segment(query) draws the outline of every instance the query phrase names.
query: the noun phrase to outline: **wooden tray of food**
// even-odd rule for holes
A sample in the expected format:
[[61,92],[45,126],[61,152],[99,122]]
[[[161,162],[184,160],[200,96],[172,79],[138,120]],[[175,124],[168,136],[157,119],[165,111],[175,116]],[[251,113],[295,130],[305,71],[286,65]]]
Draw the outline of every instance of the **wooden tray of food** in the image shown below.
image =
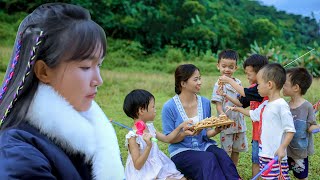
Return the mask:
[[218,117],[213,117],[213,116],[202,120],[191,127],[196,131],[199,131],[206,128],[217,127],[222,126],[229,125],[233,123],[234,123],[234,121],[230,119],[225,115],[221,115]]

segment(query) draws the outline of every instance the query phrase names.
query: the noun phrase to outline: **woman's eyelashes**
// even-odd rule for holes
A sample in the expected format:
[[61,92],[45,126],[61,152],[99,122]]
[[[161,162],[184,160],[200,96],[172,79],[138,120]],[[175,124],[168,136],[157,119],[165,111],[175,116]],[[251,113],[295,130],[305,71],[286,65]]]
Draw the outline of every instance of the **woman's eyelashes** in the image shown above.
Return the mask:
[[79,68],[85,71],[90,69],[90,67],[81,67]]

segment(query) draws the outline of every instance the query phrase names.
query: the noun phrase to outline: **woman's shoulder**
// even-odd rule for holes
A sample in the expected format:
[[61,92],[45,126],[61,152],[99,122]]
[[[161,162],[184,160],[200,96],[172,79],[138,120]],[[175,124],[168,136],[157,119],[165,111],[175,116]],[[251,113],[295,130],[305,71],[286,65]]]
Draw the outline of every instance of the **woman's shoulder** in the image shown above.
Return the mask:
[[17,127],[13,128],[6,129],[0,132],[0,144],[1,146],[5,146],[11,144],[22,143],[26,143],[30,140],[33,139],[37,139],[37,137],[41,134],[36,133],[36,130],[31,127],[27,127],[29,126],[25,124],[22,124]]
[[210,105],[210,100],[207,98],[203,96],[200,96],[202,102],[205,103],[209,103]]
[[173,98],[171,98],[165,102],[163,106],[163,109],[172,108],[174,107],[175,103]]
[[21,153],[22,151],[25,155],[29,153],[34,155],[37,154],[41,154],[39,150],[43,146],[49,143],[49,138],[48,140],[45,136],[41,135],[39,131],[29,125],[23,124],[22,126],[20,125],[17,127],[3,130],[0,134],[0,151],[4,151],[8,154],[12,154],[16,155]]
[[168,99],[164,104],[164,105],[169,104],[175,103],[174,102],[173,96],[172,98]]
[[[50,160],[55,160],[57,162],[62,162],[65,164],[64,169],[69,171],[69,168],[65,169],[71,164],[65,159],[65,154],[61,154],[62,150],[56,146],[48,139],[37,130],[29,125],[22,127],[19,124],[19,127],[3,130],[0,135],[0,167],[2,167],[6,170],[5,172],[0,170],[0,177],[6,177],[12,175],[19,177],[25,176],[28,180],[31,176],[36,177],[45,177],[49,178],[54,175],[49,171],[51,168],[50,162],[53,162]],[[43,167],[43,171],[38,171],[37,168],[39,167]],[[17,160],[19,163],[17,164]]]

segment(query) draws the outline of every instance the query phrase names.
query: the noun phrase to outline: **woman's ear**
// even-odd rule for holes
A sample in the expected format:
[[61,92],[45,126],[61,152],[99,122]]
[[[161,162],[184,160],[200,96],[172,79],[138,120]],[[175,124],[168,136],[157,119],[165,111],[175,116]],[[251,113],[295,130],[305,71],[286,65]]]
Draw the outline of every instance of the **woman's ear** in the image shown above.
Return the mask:
[[35,62],[34,68],[34,72],[37,78],[43,83],[47,84],[51,81],[50,80],[48,73],[49,68],[45,63],[43,60],[39,60]]
[[186,82],[185,81],[181,81],[181,88],[185,87]]

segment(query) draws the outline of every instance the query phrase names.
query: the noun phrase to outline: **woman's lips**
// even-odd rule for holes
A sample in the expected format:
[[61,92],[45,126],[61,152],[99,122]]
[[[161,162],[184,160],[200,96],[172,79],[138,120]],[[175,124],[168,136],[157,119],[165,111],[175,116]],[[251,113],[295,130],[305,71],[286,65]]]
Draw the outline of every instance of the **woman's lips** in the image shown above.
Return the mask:
[[86,96],[88,98],[94,99],[97,93],[96,92],[91,94]]

